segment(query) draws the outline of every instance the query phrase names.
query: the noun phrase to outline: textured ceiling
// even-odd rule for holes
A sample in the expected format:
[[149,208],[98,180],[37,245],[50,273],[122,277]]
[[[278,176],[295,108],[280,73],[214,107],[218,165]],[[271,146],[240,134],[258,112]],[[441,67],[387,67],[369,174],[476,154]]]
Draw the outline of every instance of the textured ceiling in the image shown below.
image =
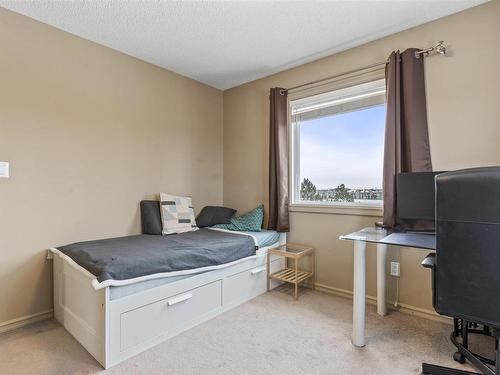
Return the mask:
[[82,37],[176,72],[220,89],[225,89],[281,71],[379,38],[485,2],[484,0],[464,0],[320,1],[234,1],[100,0],[0,0],[2,6]]

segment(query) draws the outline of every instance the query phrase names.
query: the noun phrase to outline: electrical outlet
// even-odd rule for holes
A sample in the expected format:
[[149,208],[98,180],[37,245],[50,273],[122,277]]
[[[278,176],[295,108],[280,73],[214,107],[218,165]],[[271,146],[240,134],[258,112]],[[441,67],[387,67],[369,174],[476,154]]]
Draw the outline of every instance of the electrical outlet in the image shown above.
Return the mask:
[[400,263],[398,262],[391,262],[390,272],[391,276],[400,277]]
[[9,178],[9,162],[2,162],[4,161],[0,162],[0,178]]

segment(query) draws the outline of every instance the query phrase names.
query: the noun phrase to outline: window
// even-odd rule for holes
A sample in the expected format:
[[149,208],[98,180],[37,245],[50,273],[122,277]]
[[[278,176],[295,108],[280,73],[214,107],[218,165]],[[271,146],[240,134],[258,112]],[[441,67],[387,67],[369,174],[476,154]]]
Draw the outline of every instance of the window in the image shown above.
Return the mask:
[[378,207],[382,207],[382,177],[384,137],[386,108],[385,99],[385,81],[382,79],[290,101],[291,125],[291,183],[292,189],[291,204],[336,205]]

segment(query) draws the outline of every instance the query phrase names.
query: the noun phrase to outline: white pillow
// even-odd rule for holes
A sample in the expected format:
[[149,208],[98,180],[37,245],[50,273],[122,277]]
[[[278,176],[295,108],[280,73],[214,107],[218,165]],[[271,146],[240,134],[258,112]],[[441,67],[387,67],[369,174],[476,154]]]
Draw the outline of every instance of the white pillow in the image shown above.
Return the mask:
[[160,200],[162,224],[162,234],[168,234],[181,233],[198,230],[196,223],[191,198],[172,195],[164,193],[160,193]]

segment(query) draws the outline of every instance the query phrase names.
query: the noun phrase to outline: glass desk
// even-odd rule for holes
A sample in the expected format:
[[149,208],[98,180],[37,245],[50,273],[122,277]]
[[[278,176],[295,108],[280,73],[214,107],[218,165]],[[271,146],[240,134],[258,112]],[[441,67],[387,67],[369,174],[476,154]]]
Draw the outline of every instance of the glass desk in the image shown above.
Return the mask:
[[368,227],[353,233],[340,236],[339,239],[344,240],[350,240],[354,242],[354,268],[353,291],[353,324],[352,341],[353,345],[360,347],[365,346],[365,304],[366,292],[365,288],[366,274],[366,243],[375,243],[377,248],[377,310],[378,314],[383,316],[387,314],[386,291],[386,274],[387,246],[391,245],[424,249],[429,250],[435,250],[436,246],[436,239],[434,233],[407,233],[393,232],[382,228],[372,227]]

